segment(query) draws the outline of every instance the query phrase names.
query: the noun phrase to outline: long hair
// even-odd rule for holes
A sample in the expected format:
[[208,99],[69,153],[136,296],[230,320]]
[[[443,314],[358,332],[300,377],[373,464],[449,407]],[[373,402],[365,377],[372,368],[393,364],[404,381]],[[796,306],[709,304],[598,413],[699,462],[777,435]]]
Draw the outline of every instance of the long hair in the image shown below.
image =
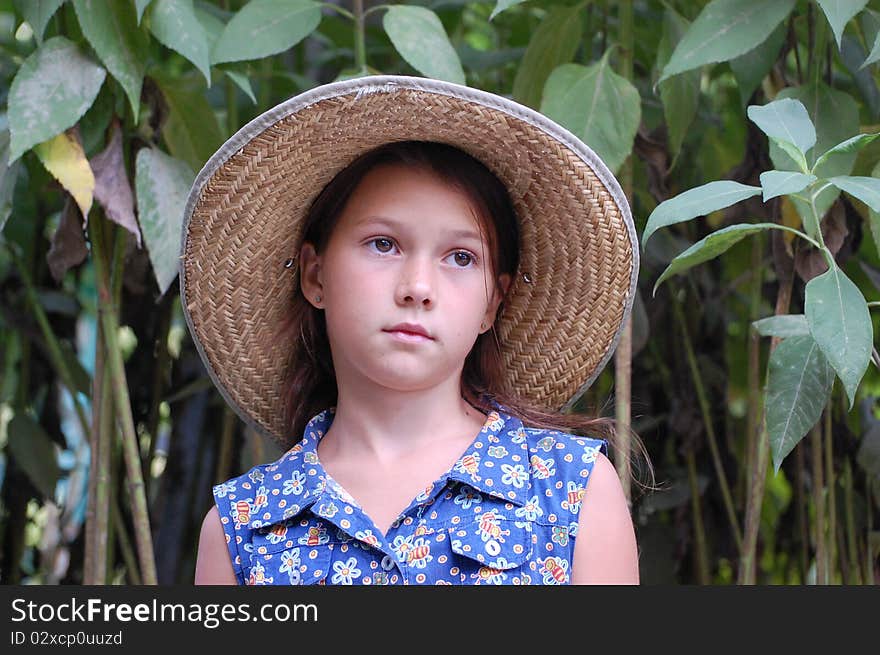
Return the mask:
[[[305,217],[301,242],[312,242],[317,253],[323,252],[350,197],[367,172],[380,165],[395,164],[430,173],[464,194],[470,202],[489,247],[494,281],[503,273],[515,277],[519,261],[519,223],[506,187],[483,163],[458,148],[442,143],[422,141],[398,141],[384,144],[361,155],[332,179],[314,200]],[[296,287],[290,311],[280,326],[278,339],[295,341],[285,387],[285,422],[289,429],[288,442],[280,444],[287,449],[300,440],[308,421],[319,412],[337,403],[338,392],[324,314],[305,299],[299,284],[297,257]],[[528,426],[606,438],[615,455],[631,457],[637,449],[651,468],[646,449],[633,431],[631,453],[618,453],[616,420],[606,417],[594,417],[578,413],[549,412],[510,390],[507,384],[499,340],[494,327],[479,335],[467,357],[462,371],[461,394],[467,402],[487,414],[492,411],[491,400],[501,404]],[[496,316],[502,316],[505,304],[502,299]]]

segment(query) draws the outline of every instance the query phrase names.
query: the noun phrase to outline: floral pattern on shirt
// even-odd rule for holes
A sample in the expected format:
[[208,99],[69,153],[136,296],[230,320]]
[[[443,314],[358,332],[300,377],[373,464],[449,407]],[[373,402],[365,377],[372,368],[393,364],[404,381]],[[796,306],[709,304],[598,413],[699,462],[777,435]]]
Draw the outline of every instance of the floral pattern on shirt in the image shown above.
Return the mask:
[[251,585],[282,584],[569,584],[580,507],[598,451],[608,455],[605,440],[526,426],[495,402],[478,435],[451,468],[410,502],[384,535],[356,502],[320,465],[316,447],[333,422],[334,406],[313,417],[304,430],[303,439],[274,462],[261,465],[212,488],[238,583]]

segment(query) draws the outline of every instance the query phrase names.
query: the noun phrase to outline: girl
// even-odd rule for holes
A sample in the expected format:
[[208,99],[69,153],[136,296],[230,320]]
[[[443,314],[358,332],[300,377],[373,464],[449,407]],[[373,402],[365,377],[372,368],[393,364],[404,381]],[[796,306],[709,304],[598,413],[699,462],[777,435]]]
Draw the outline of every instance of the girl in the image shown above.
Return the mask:
[[609,171],[588,147],[540,114],[498,96],[435,80],[382,76],[325,85],[281,104],[244,127],[204,166],[189,197],[182,243],[181,294],[190,330],[215,384],[243,419],[287,448],[282,457],[214,487],[215,502],[202,523],[195,577],[196,584],[495,584],[638,583],[637,547],[627,504],[605,440],[566,432],[607,431],[611,421],[560,413],[571,407],[606,364],[632,306],[639,252],[625,199]]

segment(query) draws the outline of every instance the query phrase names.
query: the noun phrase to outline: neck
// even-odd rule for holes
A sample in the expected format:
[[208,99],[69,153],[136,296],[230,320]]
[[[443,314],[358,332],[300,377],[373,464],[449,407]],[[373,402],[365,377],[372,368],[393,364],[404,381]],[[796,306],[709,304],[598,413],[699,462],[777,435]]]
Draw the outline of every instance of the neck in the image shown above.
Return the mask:
[[391,389],[377,391],[374,386],[367,390],[349,385],[344,388],[340,386],[336,410],[332,425],[321,441],[322,457],[350,460],[365,458],[381,461],[398,460],[443,440],[452,439],[473,438],[487,418],[461,397],[458,379],[453,379],[451,383],[423,390],[400,391]]

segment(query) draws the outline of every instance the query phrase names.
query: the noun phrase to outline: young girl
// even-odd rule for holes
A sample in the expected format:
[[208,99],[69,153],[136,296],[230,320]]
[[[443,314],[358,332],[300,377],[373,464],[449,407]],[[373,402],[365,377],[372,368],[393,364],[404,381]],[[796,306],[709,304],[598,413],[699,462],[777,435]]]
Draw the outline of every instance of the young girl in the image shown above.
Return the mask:
[[527,584],[638,583],[637,547],[628,507],[605,440],[578,434],[608,429],[610,421],[565,413],[607,363],[630,311],[638,268],[638,249],[626,201],[610,172],[587,146],[541,115],[498,96],[435,80],[382,76],[326,85],[287,101],[248,124],[207,163],[190,192],[182,245],[181,296],[194,341],[221,393],[245,421],[287,448],[281,457],[214,487],[215,502],[202,523],[195,577],[196,584]]

